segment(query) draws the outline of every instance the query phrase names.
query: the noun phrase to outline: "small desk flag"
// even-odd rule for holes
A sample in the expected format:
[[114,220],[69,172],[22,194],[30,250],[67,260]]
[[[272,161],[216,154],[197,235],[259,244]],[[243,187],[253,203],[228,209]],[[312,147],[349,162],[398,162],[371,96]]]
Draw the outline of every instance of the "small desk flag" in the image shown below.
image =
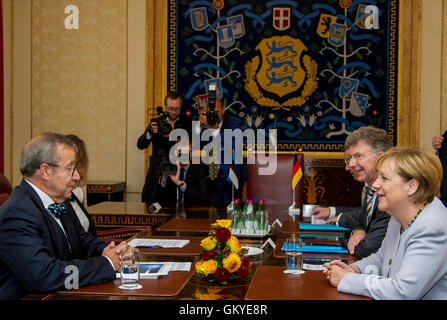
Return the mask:
[[292,183],[292,187],[293,191],[295,189],[303,174],[302,171],[296,152],[295,151],[293,166]]

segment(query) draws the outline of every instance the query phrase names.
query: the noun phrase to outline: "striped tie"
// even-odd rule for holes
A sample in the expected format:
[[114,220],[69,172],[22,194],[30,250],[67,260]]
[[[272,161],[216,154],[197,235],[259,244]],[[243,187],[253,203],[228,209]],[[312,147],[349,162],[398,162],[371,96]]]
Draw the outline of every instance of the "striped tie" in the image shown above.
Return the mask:
[[366,197],[367,201],[366,205],[367,219],[367,225],[369,225],[373,211],[374,203],[373,199],[374,199],[375,190],[371,188],[367,187]]

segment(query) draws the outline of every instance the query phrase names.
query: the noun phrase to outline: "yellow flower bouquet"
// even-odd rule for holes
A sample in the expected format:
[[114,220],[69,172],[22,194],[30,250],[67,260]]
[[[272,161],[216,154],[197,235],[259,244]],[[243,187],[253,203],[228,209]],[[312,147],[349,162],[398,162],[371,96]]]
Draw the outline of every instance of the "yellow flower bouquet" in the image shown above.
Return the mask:
[[195,268],[197,276],[205,279],[210,282],[217,282],[225,286],[231,280],[247,277],[250,263],[249,259],[241,255],[241,246],[237,238],[231,235],[230,226],[232,220],[222,219],[211,225],[213,228],[209,233],[208,237],[204,238],[201,242],[202,251],[201,256],[201,260],[196,263]]

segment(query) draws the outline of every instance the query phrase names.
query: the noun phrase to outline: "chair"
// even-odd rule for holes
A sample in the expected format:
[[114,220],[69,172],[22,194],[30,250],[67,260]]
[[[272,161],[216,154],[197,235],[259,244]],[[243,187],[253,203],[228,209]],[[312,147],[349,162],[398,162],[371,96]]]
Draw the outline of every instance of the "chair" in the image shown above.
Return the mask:
[[[266,205],[273,206],[282,206],[287,208],[293,203],[292,177],[294,154],[277,153],[277,168],[275,173],[271,175],[259,175],[259,169],[263,167],[267,167],[267,165],[263,166],[259,165],[257,159],[255,164],[247,164],[247,198],[252,199],[256,198],[265,200]],[[297,207],[302,206],[303,200],[303,188],[304,172],[303,163],[300,163],[303,172],[303,176],[299,184],[296,188],[295,195],[295,202]]]
[[0,205],[2,205],[9,197],[12,192],[12,187],[8,179],[2,174],[0,174]]

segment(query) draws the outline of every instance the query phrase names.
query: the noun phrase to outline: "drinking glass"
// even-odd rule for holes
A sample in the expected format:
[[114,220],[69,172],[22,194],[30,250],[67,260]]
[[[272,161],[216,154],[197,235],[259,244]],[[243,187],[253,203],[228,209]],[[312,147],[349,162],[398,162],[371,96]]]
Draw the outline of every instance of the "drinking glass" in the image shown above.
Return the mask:
[[123,255],[121,263],[121,269],[120,273],[121,279],[121,284],[120,289],[133,290],[142,288],[142,285],[139,283],[140,279],[139,256],[139,251],[137,248],[129,247]]
[[290,237],[292,238],[287,238],[285,242],[286,246],[285,251],[285,261],[287,269],[283,272],[285,273],[296,274],[300,274],[304,273],[303,266],[303,262],[302,243],[301,238],[297,237]]

